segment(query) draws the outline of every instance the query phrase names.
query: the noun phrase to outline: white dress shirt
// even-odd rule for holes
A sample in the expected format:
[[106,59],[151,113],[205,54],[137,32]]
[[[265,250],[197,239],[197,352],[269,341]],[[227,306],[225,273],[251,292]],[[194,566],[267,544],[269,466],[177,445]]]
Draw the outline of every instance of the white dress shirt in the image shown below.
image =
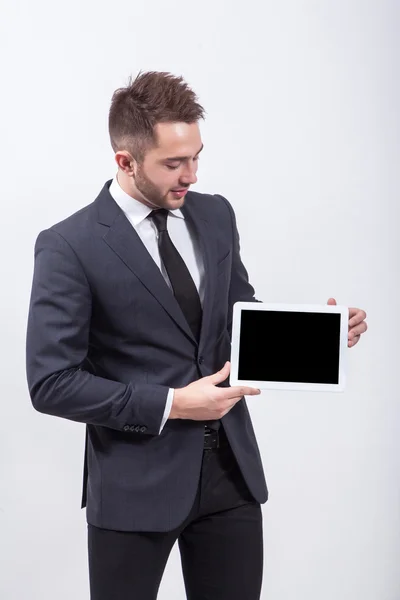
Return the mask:
[[[161,272],[167,284],[171,286],[166,270],[161,260],[158,245],[158,231],[152,219],[146,218],[153,210],[130,196],[121,188],[115,176],[110,186],[109,191],[114,200],[118,204],[133,227]],[[168,234],[185,263],[198,290],[201,304],[203,304],[204,296],[204,263],[196,240],[189,230],[186,220],[180,209],[169,210],[167,221]],[[160,429],[161,432],[169,416],[173,401],[174,389],[170,388]]]

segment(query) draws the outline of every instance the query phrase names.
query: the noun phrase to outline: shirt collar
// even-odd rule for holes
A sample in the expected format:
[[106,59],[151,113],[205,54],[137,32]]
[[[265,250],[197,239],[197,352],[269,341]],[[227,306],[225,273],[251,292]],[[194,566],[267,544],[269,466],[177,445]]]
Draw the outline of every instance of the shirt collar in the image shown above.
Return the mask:
[[[152,209],[148,207],[125,192],[121,187],[116,177],[115,176],[109,188],[110,194],[134,226],[138,225],[147,218],[147,217],[152,211]],[[178,209],[170,210],[168,214],[184,219],[182,212],[178,207]]]

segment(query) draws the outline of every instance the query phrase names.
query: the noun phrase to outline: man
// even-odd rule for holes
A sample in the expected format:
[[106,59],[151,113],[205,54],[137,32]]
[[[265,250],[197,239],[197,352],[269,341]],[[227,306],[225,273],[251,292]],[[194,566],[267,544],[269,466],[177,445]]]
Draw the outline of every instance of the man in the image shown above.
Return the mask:
[[[241,259],[234,211],[223,196],[188,192],[195,182],[202,143],[198,124],[204,111],[185,81],[164,72],[139,74],[126,88],[115,91],[109,113],[109,130],[118,170],[117,176],[105,184],[96,200],[64,221],[39,234],[35,250],[35,265],[27,337],[27,371],[31,399],[36,410],[87,424],[85,463],[82,506],[87,508],[91,600],[155,600],[171,546],[178,540],[187,595],[190,600],[256,600],[260,596],[263,559],[261,504],[267,500],[267,490],[260,456],[244,396],[260,393],[257,389],[228,386],[232,305],[238,301],[256,301]],[[364,311],[350,309],[349,346],[355,345],[366,328]]]

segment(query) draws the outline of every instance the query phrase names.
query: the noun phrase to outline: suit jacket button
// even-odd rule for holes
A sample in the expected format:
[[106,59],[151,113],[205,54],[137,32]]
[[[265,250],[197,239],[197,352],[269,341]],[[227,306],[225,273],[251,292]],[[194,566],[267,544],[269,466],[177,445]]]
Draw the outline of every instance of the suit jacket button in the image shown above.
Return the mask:
[[198,360],[199,364],[203,364],[204,362],[204,358],[203,356],[199,356],[199,359]]
[[140,432],[140,427],[141,426],[137,425],[134,427],[134,431],[136,432]]
[[146,426],[142,426],[140,429],[140,432],[143,433],[147,430],[147,427]]
[[123,428],[124,431],[130,431],[130,427],[129,425],[125,425]]
[[135,432],[136,431],[135,426],[136,425],[131,425],[129,429],[130,429],[131,432]]

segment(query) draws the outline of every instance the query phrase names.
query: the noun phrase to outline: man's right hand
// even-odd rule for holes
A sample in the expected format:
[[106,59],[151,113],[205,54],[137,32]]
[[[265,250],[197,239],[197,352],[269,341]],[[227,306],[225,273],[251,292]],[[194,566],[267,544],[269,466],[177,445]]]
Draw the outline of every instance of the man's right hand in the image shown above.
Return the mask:
[[223,368],[215,374],[201,378],[185,387],[174,390],[173,402],[169,418],[172,419],[186,419],[203,421],[212,420],[218,420],[231,410],[234,405],[245,395],[257,395],[261,393],[259,389],[244,386],[230,387],[215,387],[219,384],[226,380],[230,372],[230,363],[226,362]]

